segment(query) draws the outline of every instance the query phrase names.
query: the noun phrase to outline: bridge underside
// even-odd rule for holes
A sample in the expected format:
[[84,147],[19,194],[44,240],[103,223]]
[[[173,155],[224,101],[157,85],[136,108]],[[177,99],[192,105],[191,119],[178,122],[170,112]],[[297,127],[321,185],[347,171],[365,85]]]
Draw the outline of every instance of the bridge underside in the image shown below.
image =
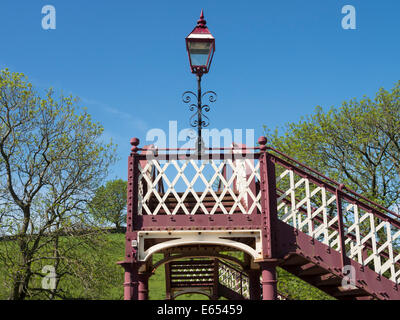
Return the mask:
[[[138,249],[139,264],[136,288],[137,293],[132,292],[132,296],[142,299],[148,299],[148,279],[159,266],[165,265],[166,293],[166,299],[174,299],[183,294],[194,293],[202,294],[211,299],[218,299],[222,297],[235,300],[246,299],[259,300],[266,296],[276,299],[287,299],[285,295],[278,292],[276,278],[276,267],[278,266],[306,282],[333,297],[340,300],[359,300],[398,299],[398,291],[391,281],[383,277],[353,261],[348,262],[357,270],[354,288],[343,286],[348,284],[342,270],[340,253],[336,251],[285,223],[281,222],[278,225],[278,246],[277,259],[266,263],[257,251],[260,233],[253,230],[247,231],[227,230],[223,232],[214,232],[210,237],[210,232],[191,231],[181,232],[162,231],[144,232],[139,233]],[[155,253],[161,254],[163,258],[153,264],[152,258]],[[265,268],[267,271],[264,289],[262,272]],[[213,243],[216,238],[227,240]],[[139,275],[148,275],[144,277]]]
[[[275,270],[276,261],[267,262],[262,260],[261,251],[260,231],[249,230],[200,231],[196,230],[188,231],[148,231],[138,232],[137,252],[138,262],[134,264],[121,263],[129,273],[128,279],[133,283],[129,294],[138,299],[148,299],[148,279],[160,266],[165,265],[166,293],[166,299],[174,299],[182,294],[193,293],[203,294],[213,300],[222,297],[229,299],[260,299],[262,287],[260,283],[260,278],[262,269],[256,261],[261,260],[264,268],[273,281],[265,284],[264,289],[268,291],[267,295],[276,296]],[[154,263],[153,258],[155,254],[163,257]]]

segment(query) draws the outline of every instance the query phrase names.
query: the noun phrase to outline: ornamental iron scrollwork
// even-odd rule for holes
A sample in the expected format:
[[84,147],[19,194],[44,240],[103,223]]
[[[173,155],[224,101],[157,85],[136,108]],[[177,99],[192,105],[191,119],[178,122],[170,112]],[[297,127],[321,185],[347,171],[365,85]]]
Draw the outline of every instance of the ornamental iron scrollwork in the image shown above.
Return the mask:
[[[182,99],[184,103],[189,104],[189,111],[196,111],[190,118],[190,123],[191,127],[197,127],[204,128],[209,126],[210,122],[209,118],[203,112],[210,112],[210,103],[216,102],[217,98],[217,94],[213,91],[208,91],[202,94],[200,100],[198,95],[191,91],[186,91],[183,95]],[[207,103],[203,105],[202,102],[203,99],[207,100]],[[198,102],[194,104],[193,100]]]

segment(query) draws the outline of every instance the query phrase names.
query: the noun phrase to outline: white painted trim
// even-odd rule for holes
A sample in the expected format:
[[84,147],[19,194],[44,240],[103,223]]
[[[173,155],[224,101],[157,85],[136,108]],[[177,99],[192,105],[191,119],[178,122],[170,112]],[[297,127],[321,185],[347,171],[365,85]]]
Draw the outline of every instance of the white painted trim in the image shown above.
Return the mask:
[[191,34],[186,38],[191,39],[214,39],[214,37],[210,34],[202,34],[194,33],[196,34]]
[[[218,230],[211,231],[138,231],[138,261],[146,261],[155,253],[168,248],[177,247],[185,245],[192,245],[203,244],[225,246],[231,247],[247,253],[255,259],[262,259],[261,230],[226,230],[222,231]],[[245,244],[232,240],[221,238],[231,238],[240,237],[251,237],[255,238],[256,250]],[[171,238],[171,240],[160,243],[150,247],[146,250],[144,250],[144,243],[146,239],[156,239],[158,238]]]

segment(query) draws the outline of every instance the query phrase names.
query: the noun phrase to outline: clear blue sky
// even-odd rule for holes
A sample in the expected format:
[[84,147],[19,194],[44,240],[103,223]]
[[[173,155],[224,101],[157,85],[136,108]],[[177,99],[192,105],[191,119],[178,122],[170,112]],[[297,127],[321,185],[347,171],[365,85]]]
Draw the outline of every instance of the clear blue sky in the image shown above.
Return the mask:
[[[24,72],[36,86],[42,89],[52,86],[61,91],[79,96],[94,118],[105,126],[105,137],[111,137],[119,145],[118,152],[121,160],[114,168],[113,177],[126,178],[126,158],[129,153],[129,138],[136,136],[144,140],[147,131],[152,128],[168,129],[168,120],[177,120],[179,129],[187,127],[191,113],[181,99],[183,91],[196,89],[195,77],[190,73],[184,39],[193,28],[203,7],[208,27],[216,39],[216,51],[211,73],[204,77],[203,87],[218,92],[218,101],[209,113],[212,128],[255,128],[257,137],[262,134],[262,124],[273,128],[311,113],[317,105],[327,108],[354,97],[373,96],[380,87],[391,88],[399,80],[400,26],[400,0],[342,0],[216,1],[143,1],[121,0],[110,1],[46,0],[0,0],[0,68],[7,67],[13,71]],[[342,7],[349,4],[356,8],[357,30],[345,30],[341,28]],[[42,30],[42,7],[49,4],[56,8],[56,30]]]

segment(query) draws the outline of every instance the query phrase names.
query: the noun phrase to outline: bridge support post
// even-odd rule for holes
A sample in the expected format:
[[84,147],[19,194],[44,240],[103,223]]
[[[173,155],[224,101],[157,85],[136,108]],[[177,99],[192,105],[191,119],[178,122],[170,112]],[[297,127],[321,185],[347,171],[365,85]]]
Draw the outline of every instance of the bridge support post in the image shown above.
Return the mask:
[[123,267],[125,271],[124,280],[124,300],[137,300],[138,298],[138,266],[135,264],[137,263],[127,262],[118,263]]
[[249,277],[250,300],[260,300],[261,298],[260,278],[260,270],[254,269],[248,269],[247,273]]
[[218,293],[219,275],[219,263],[218,259],[214,259],[214,268],[213,281],[213,285],[211,299],[209,300],[218,300],[219,296]]
[[277,281],[276,272],[277,260],[269,260],[271,261],[266,261],[260,262],[261,271],[262,277],[262,288],[263,300],[276,300],[277,298]]
[[149,292],[148,287],[148,283],[149,277],[152,275],[149,273],[139,273],[138,276],[138,300],[148,300],[148,294]]

